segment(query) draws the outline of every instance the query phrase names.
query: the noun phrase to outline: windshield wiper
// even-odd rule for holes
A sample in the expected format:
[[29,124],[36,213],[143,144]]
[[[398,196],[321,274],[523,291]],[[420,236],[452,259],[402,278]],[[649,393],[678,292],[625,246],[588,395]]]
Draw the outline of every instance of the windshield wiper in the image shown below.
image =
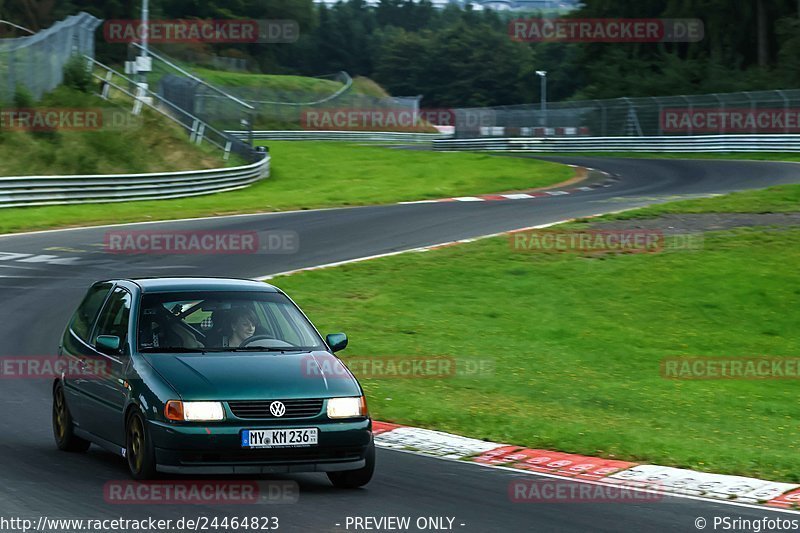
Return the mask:
[[197,348],[175,347],[148,347],[139,349],[141,353],[200,353],[204,354],[208,351],[205,349]]
[[235,347],[217,348],[206,350],[212,352],[282,352],[280,353],[289,352],[310,352],[311,350],[305,348],[287,347],[267,347],[247,346],[245,347]]

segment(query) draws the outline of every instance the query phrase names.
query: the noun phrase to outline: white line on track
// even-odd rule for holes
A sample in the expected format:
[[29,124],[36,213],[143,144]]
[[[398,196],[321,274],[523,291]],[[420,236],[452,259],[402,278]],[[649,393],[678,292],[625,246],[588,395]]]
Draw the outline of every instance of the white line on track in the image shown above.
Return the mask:
[[580,219],[597,217],[608,214],[616,214],[635,209],[639,209],[639,206],[625,209],[562,220],[533,226],[523,227],[506,231],[491,234],[487,234],[464,239],[444,242],[425,246],[366,256],[328,263],[281,272],[253,278],[258,281],[266,281],[281,276],[286,276],[306,271],[325,269],[381,258],[394,256],[407,253],[420,252],[427,252],[442,247],[459,244],[463,244],[485,239],[506,235],[514,232],[527,230],[542,229]]

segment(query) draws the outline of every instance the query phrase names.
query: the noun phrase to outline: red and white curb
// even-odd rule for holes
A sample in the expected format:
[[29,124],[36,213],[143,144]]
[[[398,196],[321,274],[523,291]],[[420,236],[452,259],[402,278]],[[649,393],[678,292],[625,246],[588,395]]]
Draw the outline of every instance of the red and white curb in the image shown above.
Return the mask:
[[695,497],[739,504],[758,504],[779,509],[795,509],[800,503],[800,485],[768,481],[745,477],[698,472],[690,470],[572,454],[484,441],[437,431],[375,421],[372,425],[378,447],[415,452],[424,455],[516,470],[522,473],[534,473],[553,477],[653,491],[670,495]]
[[[570,195],[577,192],[594,190],[590,187],[580,187],[575,189],[525,193],[497,194],[492,194],[473,196],[457,197],[427,200],[400,202],[401,205],[449,202],[476,202],[491,201],[514,200],[528,199],[552,196]],[[611,185],[603,185],[607,187]]]
[[598,186],[590,186],[580,187],[572,189],[525,193],[491,194],[447,198],[427,200],[400,202],[401,205],[419,204],[449,202],[478,202],[491,201],[518,200],[568,195],[580,192],[590,191],[602,187],[610,187],[612,183],[605,183]]
[[465,196],[425,200],[399,202],[400,205],[421,204],[447,202],[478,202],[493,201],[516,200],[524,200],[537,198],[561,196],[591,191],[601,188],[611,187],[619,179],[606,172],[597,170],[592,168],[584,167],[578,167],[575,165],[567,165],[576,168],[584,168],[588,171],[597,172],[607,176],[607,180],[587,186],[583,186],[569,189],[559,189],[524,193],[526,192],[495,194],[486,194],[471,196]]

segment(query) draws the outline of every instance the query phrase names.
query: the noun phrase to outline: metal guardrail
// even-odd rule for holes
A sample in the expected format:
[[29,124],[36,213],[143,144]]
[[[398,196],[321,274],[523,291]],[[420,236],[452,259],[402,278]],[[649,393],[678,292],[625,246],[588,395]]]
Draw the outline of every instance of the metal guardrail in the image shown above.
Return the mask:
[[169,199],[229,191],[245,187],[269,175],[271,158],[268,152],[262,152],[260,160],[248,165],[229,168],[207,170],[141,174],[99,175],[44,176],[0,177],[0,208],[11,207],[117,202],[139,200]]
[[[429,142],[439,139],[448,139],[451,135],[436,133],[381,132],[359,131],[321,131],[299,130],[278,130],[274,131],[253,131],[253,140],[312,140],[335,141],[359,141],[382,142]],[[226,131],[226,133],[241,138],[245,138],[249,132],[245,131]]]
[[[241,140],[218,130],[168,100],[153,92],[138,85],[130,78],[94,59],[84,55],[91,70],[93,78],[99,81],[101,88],[99,96],[107,100],[112,99],[111,90],[116,91],[133,101],[133,115],[139,115],[143,107],[147,107],[158,113],[182,127],[189,133],[191,142],[200,145],[204,140],[224,152],[224,159],[228,160],[231,150],[251,162],[258,159],[250,145],[245,145]],[[97,75],[96,70],[101,72]]]
[[579,137],[557,138],[519,138],[445,139],[433,140],[434,150],[514,151],[532,152],[685,152],[800,152],[800,135],[725,135],[650,137]]

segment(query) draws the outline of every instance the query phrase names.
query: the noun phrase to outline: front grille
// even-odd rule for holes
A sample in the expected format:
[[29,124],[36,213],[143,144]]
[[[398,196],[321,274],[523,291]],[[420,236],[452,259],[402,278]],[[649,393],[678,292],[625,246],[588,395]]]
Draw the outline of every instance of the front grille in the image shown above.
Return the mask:
[[316,416],[321,412],[324,400],[322,399],[294,399],[290,400],[279,400],[285,405],[286,411],[282,417],[274,417],[270,411],[270,406],[274,400],[258,401],[229,401],[228,404],[232,412],[237,418],[246,419],[276,419],[299,418],[311,418]]

